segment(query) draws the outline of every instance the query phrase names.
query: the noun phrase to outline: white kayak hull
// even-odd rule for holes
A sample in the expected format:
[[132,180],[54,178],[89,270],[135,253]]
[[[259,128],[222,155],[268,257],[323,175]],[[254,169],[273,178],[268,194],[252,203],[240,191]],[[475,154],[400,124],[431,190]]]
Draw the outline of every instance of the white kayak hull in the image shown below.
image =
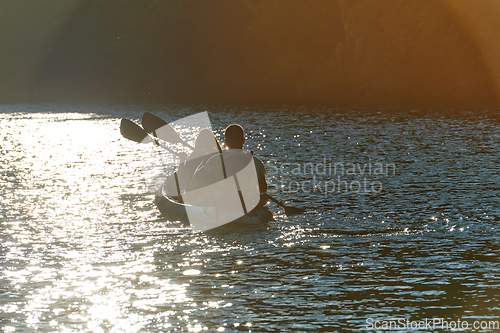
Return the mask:
[[[179,203],[172,198],[166,195],[163,185],[157,192],[155,196],[155,203],[163,216],[172,221],[180,221],[190,225],[195,231],[204,231],[225,226],[261,226],[274,219],[272,213],[265,207],[260,207],[256,208],[248,214],[234,218],[228,218],[217,214],[215,207],[205,207]],[[222,220],[231,222],[220,222]]]

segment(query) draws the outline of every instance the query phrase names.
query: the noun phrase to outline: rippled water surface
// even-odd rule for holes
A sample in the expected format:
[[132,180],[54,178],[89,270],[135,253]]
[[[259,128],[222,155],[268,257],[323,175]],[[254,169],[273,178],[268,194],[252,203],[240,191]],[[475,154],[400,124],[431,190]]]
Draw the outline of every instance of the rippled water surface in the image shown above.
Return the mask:
[[[368,320],[444,318],[449,320],[500,321],[500,163],[500,135],[498,119],[486,114],[456,116],[437,112],[395,112],[339,109],[295,109],[174,107],[17,105],[0,107],[0,243],[0,327],[5,332],[156,332],[174,331],[335,332],[364,329]],[[153,203],[152,189],[175,166],[176,158],[153,147],[128,141],[119,134],[119,121],[123,116],[138,122],[144,111],[150,111],[170,121],[207,109],[218,135],[226,125],[237,121],[248,131],[247,146],[265,161],[272,194],[294,206],[308,208],[307,215],[286,217],[282,210],[270,205],[276,220],[261,228],[196,234],[176,222],[162,218]],[[188,130],[183,137],[191,140]]]

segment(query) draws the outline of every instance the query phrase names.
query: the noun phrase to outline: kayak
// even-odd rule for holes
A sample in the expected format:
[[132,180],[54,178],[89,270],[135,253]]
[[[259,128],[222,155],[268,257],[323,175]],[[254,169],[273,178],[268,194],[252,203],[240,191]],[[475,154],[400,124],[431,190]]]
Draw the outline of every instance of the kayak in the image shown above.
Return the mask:
[[155,195],[155,203],[163,216],[172,221],[180,221],[191,226],[193,230],[200,231],[204,231],[225,226],[231,227],[250,226],[260,226],[264,225],[268,222],[274,220],[272,213],[265,206],[259,206],[255,208],[247,214],[242,214],[229,216],[227,211],[221,212],[214,207],[207,207],[190,205],[178,202],[175,197],[167,195],[164,184],[158,190]]

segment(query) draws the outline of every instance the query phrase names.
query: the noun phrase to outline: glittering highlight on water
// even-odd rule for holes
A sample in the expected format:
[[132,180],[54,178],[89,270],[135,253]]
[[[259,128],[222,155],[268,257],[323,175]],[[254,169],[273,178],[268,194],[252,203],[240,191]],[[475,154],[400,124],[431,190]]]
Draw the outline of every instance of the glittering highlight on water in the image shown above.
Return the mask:
[[[323,109],[298,110],[246,108],[209,113],[218,135],[227,124],[238,122],[246,128],[249,148],[264,160],[274,164],[322,161],[324,156],[344,162],[367,163],[371,160],[395,163],[397,172],[382,179],[383,192],[377,195],[353,193],[275,193],[278,198],[291,200],[290,204],[309,208],[309,215],[286,217],[280,209],[270,206],[277,219],[264,228],[213,233],[193,233],[179,223],[162,218],[154,206],[152,189],[174,168],[177,158],[152,146],[133,143],[121,137],[118,129],[120,117],[138,120],[144,111],[152,111],[170,121],[204,110],[201,106],[189,108],[78,106],[16,105],[0,107],[0,192],[0,326],[4,332],[87,332],[243,331],[264,332],[289,331],[341,331],[364,328],[367,317],[420,319],[434,317],[476,320],[490,318],[498,320],[500,272],[498,227],[500,212],[499,126],[496,120],[485,117],[445,117],[434,113],[404,116]],[[290,174],[268,174],[269,183],[290,182]],[[179,127],[182,136],[191,143],[194,139],[189,129]],[[296,175],[294,180],[308,180],[311,175]]]

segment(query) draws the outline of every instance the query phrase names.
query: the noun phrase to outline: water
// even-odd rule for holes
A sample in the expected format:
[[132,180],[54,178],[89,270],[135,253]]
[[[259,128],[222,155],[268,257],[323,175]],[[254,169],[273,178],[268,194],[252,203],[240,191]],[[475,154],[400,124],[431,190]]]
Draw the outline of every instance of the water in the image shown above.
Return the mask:
[[[485,113],[452,115],[439,112],[397,112],[338,109],[294,109],[178,107],[17,105],[0,107],[0,185],[0,327],[5,332],[190,332],[211,331],[240,332],[316,331],[331,332],[365,329],[368,320],[418,320],[442,318],[452,321],[499,321],[500,281],[499,255],[500,183],[498,120]],[[157,182],[175,165],[175,158],[150,146],[130,142],[119,135],[119,118],[126,117],[138,121],[144,111],[151,111],[169,121],[207,109],[218,134],[228,123],[239,122],[248,131],[247,146],[267,162],[268,180],[276,198],[288,199],[288,205],[309,208],[308,215],[285,217],[282,210],[270,205],[277,220],[262,228],[221,233],[197,234],[159,216],[151,192]],[[442,331],[437,327],[419,331]]]

